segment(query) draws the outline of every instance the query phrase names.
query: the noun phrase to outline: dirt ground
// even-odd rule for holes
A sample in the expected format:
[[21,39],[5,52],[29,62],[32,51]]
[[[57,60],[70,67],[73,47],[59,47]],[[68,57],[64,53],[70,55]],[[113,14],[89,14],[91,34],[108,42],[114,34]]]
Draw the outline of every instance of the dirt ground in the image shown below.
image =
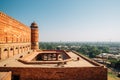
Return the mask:
[[120,78],[119,78],[114,74],[112,73],[110,69],[108,71],[108,80],[120,80]]
[[110,75],[108,75],[108,80],[120,80],[120,78],[114,77]]

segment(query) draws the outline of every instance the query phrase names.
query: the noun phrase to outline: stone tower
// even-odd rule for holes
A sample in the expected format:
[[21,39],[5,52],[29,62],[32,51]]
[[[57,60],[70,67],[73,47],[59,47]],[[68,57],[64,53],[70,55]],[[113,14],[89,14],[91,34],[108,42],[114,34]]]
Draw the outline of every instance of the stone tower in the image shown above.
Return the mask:
[[31,49],[36,50],[40,49],[39,48],[39,44],[38,41],[39,37],[38,26],[35,22],[33,22],[30,27],[31,27]]

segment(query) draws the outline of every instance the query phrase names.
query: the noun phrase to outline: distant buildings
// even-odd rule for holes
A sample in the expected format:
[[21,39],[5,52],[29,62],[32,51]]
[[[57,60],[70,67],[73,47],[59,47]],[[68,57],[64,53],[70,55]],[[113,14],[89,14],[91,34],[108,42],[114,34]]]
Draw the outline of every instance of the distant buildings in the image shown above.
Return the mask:
[[109,53],[116,54],[120,53],[120,47],[110,47],[109,49]]
[[102,53],[100,54],[95,57],[100,58],[113,59],[120,60],[120,54],[114,54],[106,53]]

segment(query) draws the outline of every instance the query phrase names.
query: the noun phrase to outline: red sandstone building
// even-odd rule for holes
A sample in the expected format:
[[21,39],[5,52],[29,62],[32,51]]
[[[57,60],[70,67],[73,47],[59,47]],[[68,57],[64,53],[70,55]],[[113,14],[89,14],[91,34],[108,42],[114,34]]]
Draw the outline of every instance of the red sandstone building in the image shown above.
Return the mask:
[[39,33],[37,24],[34,22],[32,23],[30,27],[28,27],[20,22],[1,12],[0,13],[0,80],[44,80],[107,80],[107,68],[81,55],[76,52],[72,51],[56,50],[43,50],[45,51],[39,50],[39,43],[38,39]]

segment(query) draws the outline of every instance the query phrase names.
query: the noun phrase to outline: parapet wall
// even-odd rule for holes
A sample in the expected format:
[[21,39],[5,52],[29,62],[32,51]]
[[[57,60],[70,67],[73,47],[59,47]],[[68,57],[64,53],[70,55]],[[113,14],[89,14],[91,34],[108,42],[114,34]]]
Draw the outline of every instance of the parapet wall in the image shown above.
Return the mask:
[[101,67],[80,67],[78,68],[79,67],[66,68],[68,67],[64,68],[65,67],[61,68],[43,68],[33,67],[35,68],[28,67],[30,68],[26,67],[0,67],[0,71],[12,71],[13,77],[16,76],[18,76],[20,80],[107,80],[107,68]]
[[86,57],[79,53],[75,51],[71,51],[78,55],[82,58],[94,65],[97,66],[104,66],[100,64]]
[[11,80],[11,76],[12,76],[11,72],[0,72],[0,80]]

